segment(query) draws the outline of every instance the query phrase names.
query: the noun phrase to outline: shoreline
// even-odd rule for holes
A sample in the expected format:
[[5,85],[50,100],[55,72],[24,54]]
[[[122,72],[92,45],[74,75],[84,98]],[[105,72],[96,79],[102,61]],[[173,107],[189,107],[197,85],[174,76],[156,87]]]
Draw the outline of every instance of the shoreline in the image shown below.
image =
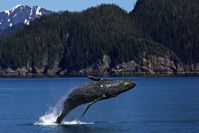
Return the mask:
[[[104,78],[109,77],[199,77],[199,73],[177,73],[175,74],[139,74],[123,75],[109,75],[95,74],[91,76],[98,77],[106,77]],[[0,79],[3,78],[28,78],[26,79],[31,78],[77,78],[86,77],[80,74],[76,74],[74,75],[0,75]]]

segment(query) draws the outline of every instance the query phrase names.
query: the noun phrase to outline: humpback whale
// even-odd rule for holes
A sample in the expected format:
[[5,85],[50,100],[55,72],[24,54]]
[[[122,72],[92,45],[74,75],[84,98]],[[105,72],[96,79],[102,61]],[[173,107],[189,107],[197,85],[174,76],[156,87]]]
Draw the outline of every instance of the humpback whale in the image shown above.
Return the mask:
[[83,104],[90,103],[86,108],[83,113],[82,118],[86,112],[91,105],[98,101],[115,97],[120,94],[129,90],[136,86],[136,82],[128,80],[108,80],[102,79],[87,75],[81,72],[82,74],[92,80],[92,82],[85,83],[81,85],[76,88],[68,95],[63,104],[63,106],[59,113],[57,118],[56,123],[60,124],[66,115],[72,110],[78,106],[82,105]]

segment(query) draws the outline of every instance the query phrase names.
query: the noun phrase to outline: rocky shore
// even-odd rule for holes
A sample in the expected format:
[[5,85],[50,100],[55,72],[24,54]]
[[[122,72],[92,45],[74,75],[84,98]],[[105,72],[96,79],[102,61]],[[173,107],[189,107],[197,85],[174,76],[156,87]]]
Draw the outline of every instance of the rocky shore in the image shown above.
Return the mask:
[[[101,60],[89,67],[82,70],[83,72],[88,74],[91,75],[124,75],[143,74],[182,74],[199,73],[199,63],[195,64],[191,64],[185,65],[179,62],[180,63],[176,63],[171,59],[171,55],[168,51],[164,56],[150,55],[145,52],[141,52],[135,59],[128,62],[124,62],[113,67],[111,67],[111,59],[108,55],[104,55]],[[30,67],[29,63],[27,63],[27,66],[13,70],[10,68],[1,68],[0,66],[0,75],[7,76],[30,76],[37,75],[35,76],[52,75],[78,75],[80,74],[80,70],[76,71],[68,72],[67,69],[62,69],[58,67],[60,63],[56,61],[52,70],[49,69],[45,67],[46,62],[41,68],[35,67],[37,66]],[[45,63],[45,58],[44,61]]]
[[142,74],[176,74],[195,73],[199,73],[199,63],[196,64],[184,65],[181,63],[179,63],[175,64],[174,61],[171,60],[171,57],[169,53],[165,55],[162,57],[154,55],[149,55],[145,52],[142,53],[140,53],[135,59],[128,62],[124,62],[115,66],[112,68],[109,67],[111,60],[109,59],[111,58],[106,55],[103,57],[102,62],[97,64],[93,64],[91,67],[84,69],[84,73],[85,72],[92,75],[93,74],[98,74],[105,75],[103,74],[114,75],[123,75]]

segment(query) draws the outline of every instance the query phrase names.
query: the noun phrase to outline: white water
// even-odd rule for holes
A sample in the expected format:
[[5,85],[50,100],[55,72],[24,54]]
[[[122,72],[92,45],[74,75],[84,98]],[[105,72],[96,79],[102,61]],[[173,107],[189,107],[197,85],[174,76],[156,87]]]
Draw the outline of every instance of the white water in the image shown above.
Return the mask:
[[[57,125],[59,124],[55,123],[57,116],[57,112],[56,114],[54,110],[53,112],[52,112],[48,114],[48,113],[43,116],[40,117],[38,122],[35,122],[34,125],[44,125],[42,126],[51,125]],[[68,125],[83,124],[95,124],[92,122],[83,122],[76,119],[77,120],[68,121],[64,121],[60,124],[63,125]]]
[[[35,122],[34,125],[57,125],[59,124],[55,123],[58,115],[58,111],[59,112],[63,102],[65,99],[65,97],[61,99],[55,106],[56,107],[50,107],[48,112],[45,113],[45,115],[40,117],[38,122]],[[83,122],[76,119],[75,120],[69,121],[62,121],[61,125],[68,125],[83,124],[94,124],[94,122]]]

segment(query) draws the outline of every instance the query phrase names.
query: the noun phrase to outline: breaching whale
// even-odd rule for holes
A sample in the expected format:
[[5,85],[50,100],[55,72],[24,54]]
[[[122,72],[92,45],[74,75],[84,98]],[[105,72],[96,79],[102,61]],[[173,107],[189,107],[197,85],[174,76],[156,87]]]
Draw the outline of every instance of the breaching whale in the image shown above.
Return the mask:
[[91,105],[97,101],[111,98],[115,97],[120,94],[129,90],[136,86],[136,82],[128,80],[106,80],[98,78],[91,76],[86,75],[83,73],[81,73],[85,76],[94,81],[90,82],[81,85],[74,89],[67,97],[60,112],[59,113],[57,118],[56,123],[60,124],[66,115],[72,110],[78,106],[82,105],[83,104],[90,103],[86,108],[82,116],[83,117],[86,112]]

